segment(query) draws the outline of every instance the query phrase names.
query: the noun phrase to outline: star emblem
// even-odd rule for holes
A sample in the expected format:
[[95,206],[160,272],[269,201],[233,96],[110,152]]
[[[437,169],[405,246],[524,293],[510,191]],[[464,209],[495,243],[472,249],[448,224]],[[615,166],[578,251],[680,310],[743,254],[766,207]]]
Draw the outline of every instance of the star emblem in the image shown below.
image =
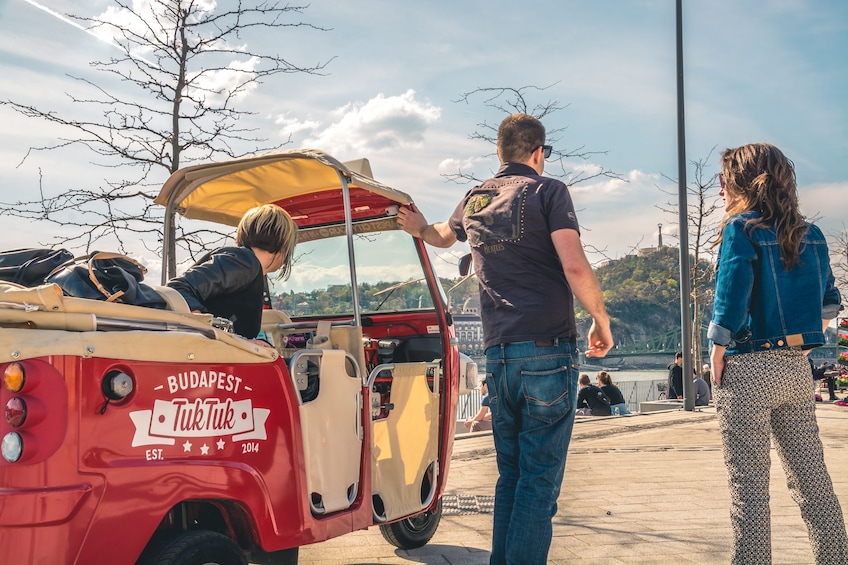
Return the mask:
[[202,455],[208,455],[209,450],[209,446],[208,445],[204,443],[201,447],[200,450]]
[[184,452],[191,452],[192,447],[192,443],[190,441],[186,440],[186,441],[183,445]]
[[223,439],[220,439],[216,442],[217,448],[220,451],[224,449],[225,445],[225,443]]

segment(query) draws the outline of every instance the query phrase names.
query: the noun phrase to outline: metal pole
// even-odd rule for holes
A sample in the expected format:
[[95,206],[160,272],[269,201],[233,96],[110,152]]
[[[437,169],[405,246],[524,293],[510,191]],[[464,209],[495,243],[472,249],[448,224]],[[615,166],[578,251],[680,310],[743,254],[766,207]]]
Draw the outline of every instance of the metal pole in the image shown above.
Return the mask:
[[343,171],[337,170],[341,185],[343,199],[345,218],[345,226],[348,248],[353,312],[353,322],[355,326],[361,326],[360,303],[356,270],[356,265],[354,249],[354,237],[352,223],[352,214],[349,182],[349,178]]
[[677,96],[678,152],[678,179],[680,250],[680,290],[681,336],[683,359],[683,384],[684,410],[694,411],[694,402],[692,354],[692,314],[690,310],[690,300],[691,290],[688,236],[688,212],[686,170],[684,94],[683,50],[682,9],[682,0],[676,0],[676,40]]

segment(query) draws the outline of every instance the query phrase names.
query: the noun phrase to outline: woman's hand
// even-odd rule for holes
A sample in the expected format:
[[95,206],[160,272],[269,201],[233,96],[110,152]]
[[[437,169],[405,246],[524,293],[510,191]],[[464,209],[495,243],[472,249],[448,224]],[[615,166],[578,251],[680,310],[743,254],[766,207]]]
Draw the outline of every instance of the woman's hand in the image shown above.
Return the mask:
[[713,344],[710,355],[711,369],[711,377],[716,386],[721,386],[721,380],[725,363],[724,358],[726,350],[726,346],[722,346]]

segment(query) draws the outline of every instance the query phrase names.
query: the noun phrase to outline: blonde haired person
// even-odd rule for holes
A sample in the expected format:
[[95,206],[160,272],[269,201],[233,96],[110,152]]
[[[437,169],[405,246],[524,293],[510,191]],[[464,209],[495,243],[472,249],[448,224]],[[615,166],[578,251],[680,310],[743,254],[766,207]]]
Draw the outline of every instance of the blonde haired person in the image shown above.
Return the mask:
[[185,299],[192,311],[209,313],[232,321],[234,332],[246,338],[255,338],[260,331],[263,306],[267,291],[266,274],[278,272],[281,279],[286,279],[290,273],[292,256],[297,240],[297,226],[286,211],[272,203],[247,210],[240,221],[235,237],[236,247],[223,247],[206,254],[183,274],[169,281],[167,285],[178,291]]
[[721,230],[713,317],[707,334],[713,343],[711,354],[713,393],[718,415],[731,499],[731,515],[734,537],[732,564],[772,563],[769,497],[770,448],[772,440],[785,472],[792,497],[798,504],[805,522],[816,564],[848,564],[848,544],[842,511],[826,467],[816,420],[813,383],[806,352],[824,343],[823,329],[841,309],[841,298],[831,273],[827,243],[818,227],[805,221],[799,209],[794,166],[777,147],[762,142],[725,150],[721,155],[720,191],[726,211]]

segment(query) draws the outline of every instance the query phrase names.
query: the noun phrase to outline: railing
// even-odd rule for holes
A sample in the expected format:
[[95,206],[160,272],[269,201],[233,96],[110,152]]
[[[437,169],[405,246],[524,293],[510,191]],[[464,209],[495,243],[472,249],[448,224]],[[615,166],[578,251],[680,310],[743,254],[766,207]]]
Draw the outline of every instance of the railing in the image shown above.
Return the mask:
[[[480,390],[476,389],[471,391],[467,394],[459,398],[457,409],[457,420],[460,421],[472,417],[478,413],[481,407],[482,394]],[[459,432],[468,431],[466,430],[456,430]]]
[[[621,391],[630,412],[637,412],[641,402],[658,400],[660,392],[658,385],[668,384],[664,378],[657,380],[624,381],[615,383]],[[480,409],[482,396],[480,390],[473,390],[459,399],[457,407],[457,420],[462,421],[477,414]],[[466,430],[456,430],[461,433]]]
[[660,380],[621,381],[616,383],[625,399],[628,409],[632,412],[637,412],[641,402],[651,401],[659,399],[660,389],[659,385],[667,385],[666,379]]

